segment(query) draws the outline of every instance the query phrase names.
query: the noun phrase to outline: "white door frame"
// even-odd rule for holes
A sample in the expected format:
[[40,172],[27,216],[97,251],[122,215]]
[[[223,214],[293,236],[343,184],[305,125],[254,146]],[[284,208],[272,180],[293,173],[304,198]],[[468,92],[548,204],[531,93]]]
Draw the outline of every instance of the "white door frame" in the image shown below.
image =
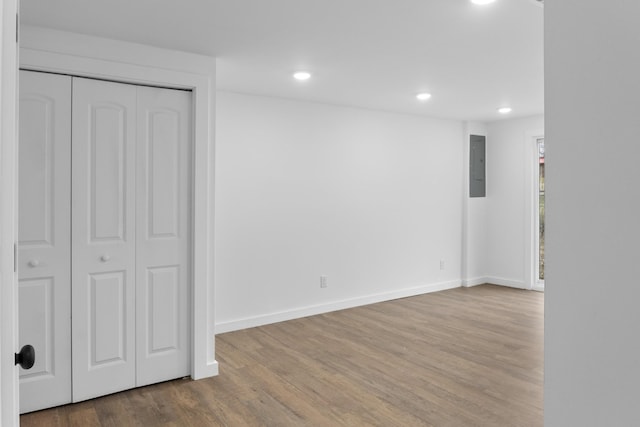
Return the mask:
[[16,35],[18,0],[1,0],[0,5],[0,183],[0,426],[17,426],[19,422],[18,368],[14,366],[14,352],[18,351],[17,346],[17,277],[15,272],[14,247],[17,235],[16,219],[17,199],[16,175],[17,155],[17,78],[18,56]]
[[525,191],[525,216],[526,220],[525,229],[525,277],[529,283],[525,284],[527,289],[539,291],[544,291],[544,286],[539,283],[536,264],[537,262],[536,245],[538,229],[537,228],[537,215],[535,211],[537,205],[538,189],[538,170],[534,167],[535,163],[538,158],[537,140],[544,137],[544,129],[525,132],[525,149],[523,150],[525,154],[525,176],[529,181],[528,186],[526,183],[524,188],[529,188],[529,191]]
[[191,330],[191,378],[196,379],[218,375],[218,364],[215,359],[213,239],[214,145],[215,59],[197,55],[106,39],[30,27],[22,27],[20,50],[20,67],[28,70],[51,72],[137,84],[186,89],[193,90],[194,165],[193,178],[193,237],[192,256],[193,260]]
[[534,165],[532,164],[533,174],[533,197],[532,204],[534,219],[534,224],[533,257],[534,255],[533,266],[534,273],[533,280],[533,289],[535,290],[544,291],[544,280],[539,280],[539,218],[540,220],[539,211],[539,190],[540,168],[535,166],[538,164],[539,152],[538,142],[540,139],[544,140],[544,135],[540,135],[534,138],[533,143],[535,152]]

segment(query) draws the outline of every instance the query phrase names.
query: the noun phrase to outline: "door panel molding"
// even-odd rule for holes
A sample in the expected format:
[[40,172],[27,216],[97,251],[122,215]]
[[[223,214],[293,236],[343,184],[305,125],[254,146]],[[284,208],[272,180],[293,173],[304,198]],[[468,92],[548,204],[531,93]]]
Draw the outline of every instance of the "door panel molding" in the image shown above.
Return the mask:
[[189,349],[190,345],[189,302],[192,287],[190,260],[193,254],[190,250],[192,239],[191,226],[192,222],[188,207],[193,205],[191,194],[192,182],[190,171],[192,167],[192,133],[190,125],[192,114],[192,96],[189,92],[146,87],[138,87],[137,187],[136,232],[137,288],[137,384],[142,385],[188,375],[190,371]]
[[18,261],[19,345],[32,344],[36,352],[35,366],[27,371],[20,369],[20,409],[23,413],[71,402],[71,322],[70,221],[71,107],[71,78],[66,76],[20,71],[19,168],[19,230]]
[[49,379],[55,377],[54,364],[55,357],[53,353],[54,346],[52,341],[55,325],[54,288],[55,278],[50,276],[19,280],[19,323],[23,329],[28,324],[27,328],[37,332],[37,336],[33,337],[28,341],[38,350],[38,355],[32,368],[28,370],[20,368],[20,378],[22,383],[39,379],[45,377]]
[[[72,81],[73,91],[72,157],[72,210],[72,311],[73,401],[77,402],[113,392],[135,387],[136,356],[135,351],[135,300],[136,238],[135,234],[136,166],[136,124],[137,90],[136,86],[74,77]],[[102,117],[96,112],[108,112]]]
[[[19,212],[30,212],[30,215],[19,219],[19,246],[24,247],[52,247],[54,243],[55,228],[53,223],[54,219],[54,180],[55,158],[53,111],[56,101],[49,96],[30,93],[20,97],[20,114],[29,118],[32,124],[20,128],[19,159],[29,158],[30,168],[19,168],[19,182],[30,194],[19,193]],[[42,123],[42,127],[34,125]]]
[[[112,105],[101,103],[88,105],[89,115],[87,122],[88,126],[83,135],[77,133],[76,137],[88,139],[89,177],[90,212],[88,217],[90,224],[89,242],[93,243],[115,241],[126,242],[127,214],[126,187],[131,178],[126,167],[131,161],[126,154],[126,147],[129,140],[126,134],[128,123],[126,111],[128,107],[120,105]],[[112,187],[113,182],[118,184]],[[107,134],[102,133],[103,128]],[[117,128],[118,132],[112,130]]]

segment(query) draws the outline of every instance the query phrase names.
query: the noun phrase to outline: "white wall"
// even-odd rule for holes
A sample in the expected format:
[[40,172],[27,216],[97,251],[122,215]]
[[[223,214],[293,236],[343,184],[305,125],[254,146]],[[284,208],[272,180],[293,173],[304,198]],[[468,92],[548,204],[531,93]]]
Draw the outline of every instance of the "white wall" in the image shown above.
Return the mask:
[[544,119],[542,115],[528,118],[497,121],[487,124],[487,190],[485,227],[486,249],[484,267],[488,282],[503,285],[529,289],[532,285],[533,241],[533,167],[536,160],[535,154],[534,137],[544,134]]
[[[462,202],[462,150],[463,126],[461,122],[221,92],[217,102],[216,165],[216,331],[221,332],[345,307],[460,285]],[[320,275],[328,276],[328,287],[322,290],[319,285]],[[445,261],[445,270],[440,269],[440,259]]]
[[463,172],[463,216],[462,231],[463,235],[462,252],[462,285],[471,286],[487,283],[486,264],[487,245],[486,220],[488,201],[486,197],[469,198],[469,171],[470,135],[476,135],[487,136],[487,127],[484,123],[474,122],[466,122],[464,135],[462,164]]
[[547,199],[547,215],[545,319],[545,423],[546,427],[575,426],[640,426],[640,308],[640,206],[638,186],[640,182],[640,142],[640,112],[638,101],[640,97],[640,27],[637,22],[640,15],[640,2],[623,0],[565,0],[545,2],[545,32]]

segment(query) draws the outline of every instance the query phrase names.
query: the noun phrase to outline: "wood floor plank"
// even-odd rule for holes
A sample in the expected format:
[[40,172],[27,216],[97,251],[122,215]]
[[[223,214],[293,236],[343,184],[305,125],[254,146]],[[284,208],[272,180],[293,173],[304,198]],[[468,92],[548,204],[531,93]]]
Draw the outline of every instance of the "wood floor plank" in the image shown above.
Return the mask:
[[534,427],[543,425],[543,294],[488,285],[462,288],[355,308],[219,335],[216,340],[220,373],[218,377],[195,381],[182,379],[128,391],[81,403],[23,415],[21,419],[22,426],[243,426],[424,426],[447,427],[467,426]]

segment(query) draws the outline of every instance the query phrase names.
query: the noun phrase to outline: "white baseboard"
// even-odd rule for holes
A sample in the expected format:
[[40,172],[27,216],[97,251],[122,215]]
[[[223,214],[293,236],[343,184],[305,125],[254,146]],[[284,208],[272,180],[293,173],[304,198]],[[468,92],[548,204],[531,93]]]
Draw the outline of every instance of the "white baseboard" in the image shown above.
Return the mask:
[[280,322],[350,308],[407,297],[456,288],[461,286],[461,281],[450,281],[407,288],[399,290],[360,297],[311,306],[304,307],[273,313],[240,319],[217,323],[215,328],[216,334],[228,332]]
[[544,285],[536,284],[531,288],[522,281],[518,280],[508,279],[500,277],[488,276],[490,277],[480,277],[471,279],[467,279],[462,281],[462,287],[471,287],[480,285],[485,284],[490,284],[514,288],[519,289],[531,290],[540,292],[544,292]]
[[210,377],[217,376],[219,375],[219,365],[217,361],[214,361],[206,364],[206,369],[192,370],[191,377],[193,380],[197,380]]
[[486,278],[486,283],[488,283],[502,286],[520,289],[529,289],[523,281],[503,278],[499,277],[490,277],[492,276]]
[[477,278],[464,279],[462,282],[462,287],[472,287],[488,283],[488,279],[485,277],[475,277]]

